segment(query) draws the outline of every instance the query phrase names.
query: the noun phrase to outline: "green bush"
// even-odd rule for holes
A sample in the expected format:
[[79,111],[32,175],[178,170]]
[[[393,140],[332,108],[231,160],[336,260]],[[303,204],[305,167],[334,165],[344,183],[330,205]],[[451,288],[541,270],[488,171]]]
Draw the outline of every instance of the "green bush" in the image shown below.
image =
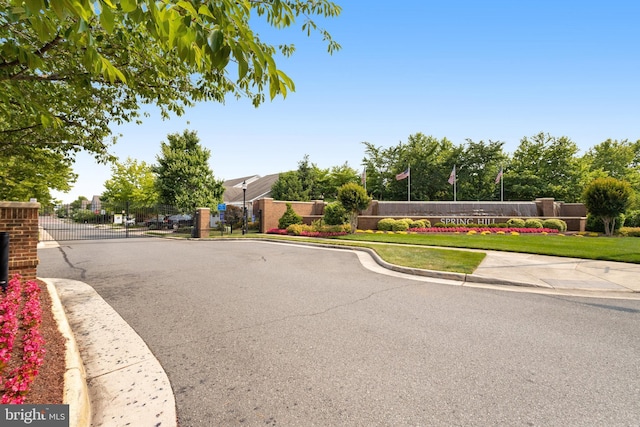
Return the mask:
[[[588,213],[586,224],[586,231],[590,231],[594,232],[605,233],[604,224],[601,218]],[[625,214],[621,214],[616,217],[614,231],[618,231],[622,227],[625,225]]]
[[640,210],[635,210],[628,212],[625,216],[625,227],[640,227]]
[[567,229],[567,225],[565,221],[558,219],[547,219],[542,222],[542,224],[543,228],[554,229],[559,231],[560,232],[565,232]]
[[409,228],[430,228],[431,226],[430,221],[426,219],[420,219],[422,220],[418,220],[412,221]]
[[433,225],[435,227],[446,227],[446,224],[442,222],[438,222]]
[[525,220],[524,220],[520,218],[512,218],[507,221],[507,225],[510,227],[515,228],[523,228],[525,225]]
[[392,230],[395,231],[407,231],[409,228],[409,222],[405,220],[396,220],[392,225]]
[[531,228],[538,229],[543,228],[542,220],[541,222],[539,219],[532,218],[526,220],[525,223],[524,227],[527,228]]
[[288,229],[289,225],[296,224],[302,224],[303,220],[302,216],[298,215],[293,209],[291,203],[286,203],[286,211],[279,220],[278,225],[278,229]]
[[620,235],[627,237],[640,237],[640,227],[621,227],[619,231]]
[[379,220],[377,224],[377,229],[383,231],[391,231],[393,228],[393,224],[395,223],[395,219],[391,218],[384,218],[380,220]]
[[289,234],[292,234],[298,236],[304,231],[308,232],[313,231],[313,227],[309,225],[303,224],[292,224],[285,228]]
[[340,202],[333,202],[326,205],[324,212],[324,222],[328,225],[341,225],[346,223],[349,221],[349,217],[348,213]]

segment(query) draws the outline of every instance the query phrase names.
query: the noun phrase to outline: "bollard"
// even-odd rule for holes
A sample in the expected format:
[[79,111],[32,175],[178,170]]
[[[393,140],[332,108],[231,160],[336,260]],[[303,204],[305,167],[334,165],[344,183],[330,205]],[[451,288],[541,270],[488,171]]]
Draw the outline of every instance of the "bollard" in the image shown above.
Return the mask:
[[8,283],[8,278],[9,256],[9,232],[0,232],[0,285],[5,293]]

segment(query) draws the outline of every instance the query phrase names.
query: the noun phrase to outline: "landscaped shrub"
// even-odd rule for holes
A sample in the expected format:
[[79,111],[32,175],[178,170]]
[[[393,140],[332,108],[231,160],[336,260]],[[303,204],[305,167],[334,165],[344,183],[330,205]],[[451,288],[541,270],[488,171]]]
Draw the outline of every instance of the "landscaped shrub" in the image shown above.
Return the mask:
[[294,211],[292,207],[291,203],[286,203],[286,211],[279,220],[278,225],[278,229],[286,229],[289,225],[296,224],[302,224],[303,218]]
[[[604,224],[601,218],[595,216],[591,214],[587,214],[586,229],[588,231],[598,232],[601,233],[605,233]],[[615,223],[614,231],[618,231],[622,227],[625,225],[625,217],[623,213],[617,216]]]
[[394,222],[395,222],[395,219],[391,218],[384,218],[380,220],[379,220],[377,224],[377,229],[381,231],[392,231]]
[[433,227],[444,227],[446,226],[445,223],[441,222],[438,222],[434,224]]
[[326,205],[324,212],[324,222],[328,225],[341,225],[346,223],[349,221],[349,217],[348,213],[340,202],[333,202]]
[[625,216],[625,227],[640,227],[640,210],[629,211]]
[[305,231],[313,231],[313,227],[309,225],[301,224],[292,224],[287,227],[286,228],[288,234],[292,234],[298,236]]
[[640,237],[640,227],[621,227],[619,231],[620,235],[627,237]]
[[393,222],[392,227],[392,231],[405,231],[409,229],[409,227],[410,221],[404,220],[397,220]]
[[508,227],[515,228],[524,228],[525,226],[525,220],[518,218],[512,218],[507,221],[507,223]]
[[532,218],[533,219],[526,219],[524,227],[527,228],[533,228],[537,229],[539,228],[543,228],[543,225],[541,220]]
[[555,229],[561,232],[565,232],[567,229],[567,225],[565,221],[558,219],[547,219],[542,222],[543,229],[544,228]]
[[411,221],[410,228],[430,228],[431,226],[431,224],[429,220],[427,219],[423,219],[419,220]]

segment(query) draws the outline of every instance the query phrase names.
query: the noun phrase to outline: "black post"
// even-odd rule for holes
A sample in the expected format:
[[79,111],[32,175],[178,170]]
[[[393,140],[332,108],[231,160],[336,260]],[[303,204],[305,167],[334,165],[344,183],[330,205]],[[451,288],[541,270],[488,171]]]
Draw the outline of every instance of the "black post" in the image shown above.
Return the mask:
[[129,227],[128,225],[130,212],[129,211],[130,206],[129,201],[126,201],[125,210],[126,208],[125,223],[125,237],[128,238],[129,238]]
[[246,195],[247,185],[245,180],[242,185],[243,193],[243,211],[242,230],[242,234],[243,236],[246,232]]
[[9,232],[0,232],[0,285],[5,293],[6,292],[8,281],[9,252]]

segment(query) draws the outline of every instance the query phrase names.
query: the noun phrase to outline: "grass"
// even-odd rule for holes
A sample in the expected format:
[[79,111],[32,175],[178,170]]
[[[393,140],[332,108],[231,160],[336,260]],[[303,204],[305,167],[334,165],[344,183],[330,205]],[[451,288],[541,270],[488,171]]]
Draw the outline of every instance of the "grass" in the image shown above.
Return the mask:
[[[465,251],[437,248],[440,247],[503,251],[578,258],[616,261],[640,264],[640,239],[629,237],[585,237],[574,235],[540,235],[536,234],[504,235],[492,234],[488,235],[446,234],[410,234],[360,233],[328,239],[308,238],[261,234],[252,231],[246,236],[241,236],[241,229],[231,235],[225,234],[224,237],[245,237],[300,241],[338,245],[366,247],[374,250],[387,262],[405,267],[463,273],[472,273],[479,265],[486,255],[481,252]],[[220,234],[212,231],[209,237],[220,238]]]
[[605,260],[635,263],[640,263],[640,239],[616,237],[585,237],[574,235],[554,235],[521,234],[516,236],[492,234],[488,235],[446,234],[392,234],[358,233],[353,235],[342,236],[337,239],[360,242],[365,241],[374,242],[477,249],[527,253],[588,259]]

